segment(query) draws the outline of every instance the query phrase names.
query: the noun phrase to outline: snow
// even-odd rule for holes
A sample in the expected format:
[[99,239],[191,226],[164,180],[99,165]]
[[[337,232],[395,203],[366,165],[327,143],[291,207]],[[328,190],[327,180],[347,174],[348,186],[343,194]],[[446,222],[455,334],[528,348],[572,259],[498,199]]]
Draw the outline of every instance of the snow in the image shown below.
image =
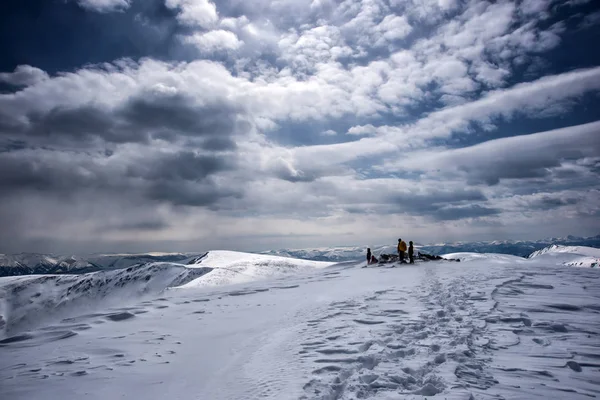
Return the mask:
[[280,277],[291,274],[296,274],[330,266],[335,263],[295,259],[285,257],[220,250],[208,252],[205,256],[193,259],[194,264],[186,266],[191,268],[198,266],[212,268],[211,273],[181,286],[183,288],[206,286],[215,286],[229,284],[236,284],[269,278]]
[[183,260],[188,259],[194,255],[194,253],[166,253],[152,252],[154,253],[124,254],[99,254],[88,256],[78,256],[74,255],[62,256],[49,255],[30,253],[23,253],[11,255],[0,254],[0,276],[5,275],[40,274],[67,273],[81,273],[92,272],[101,270],[120,269],[155,262],[164,262],[179,263]]
[[[539,250],[554,244],[569,246],[583,246],[600,247],[600,235],[592,237],[581,237],[569,236],[562,238],[549,238],[535,241],[511,240],[506,240],[442,243],[432,244],[414,243],[415,249],[429,254],[438,254],[462,252],[510,254],[525,257],[529,256],[534,251]],[[283,249],[264,252],[265,254],[278,255],[287,257],[337,262],[363,259],[367,248],[370,247],[374,255],[378,256],[383,253],[396,254],[396,242],[385,245],[365,244],[361,246],[343,246],[297,249]],[[401,236],[408,242],[411,237]]]
[[600,257],[580,257],[565,263],[565,265],[575,267],[582,267],[591,268],[600,267]]
[[0,265],[10,267],[17,267],[25,265],[42,265],[46,266],[56,264],[58,260],[48,255],[40,254],[34,254],[22,253],[20,254],[0,254]]
[[[564,264],[588,255],[579,252],[550,251],[529,259],[495,254],[462,253],[447,255],[462,262],[440,261],[364,268],[364,262],[332,264],[230,252],[210,252],[190,266],[154,263],[118,273],[123,285],[105,284],[85,297],[86,312],[76,307],[54,314],[52,298],[72,301],[90,290],[73,293],[75,285],[93,276],[92,283],[107,282],[97,275],[87,274],[58,281],[58,277],[1,278],[0,287],[5,291],[1,305],[11,304],[6,338],[0,341],[0,399],[99,399],[128,398],[159,399],[359,399],[522,399],[585,399],[600,396],[600,350],[597,339],[600,332],[600,270],[596,268],[567,268]],[[45,319],[29,318],[27,325],[13,325],[12,313],[26,315],[36,310],[50,314]],[[155,283],[144,292],[145,276]],[[200,267],[201,277],[189,276]],[[106,302],[114,295],[117,303]]]
[[518,263],[524,260],[522,257],[504,254],[485,253],[461,252],[456,253],[451,253],[440,256],[445,259],[458,259],[462,261],[460,262],[478,261],[486,260],[493,261],[497,263]]
[[[352,260],[364,259],[366,252],[367,246],[338,246],[334,247],[325,247],[305,249],[284,249],[265,252],[267,254],[291,258],[297,258],[311,260],[340,262]],[[374,255],[378,256],[383,253],[396,253],[396,245],[376,245],[370,247]]]
[[553,245],[540,250],[535,252],[530,255],[529,258],[537,257],[544,254],[561,253],[574,254],[592,257],[600,258],[600,249],[584,246],[569,246]]
[[145,265],[118,270],[97,272],[81,275],[34,275],[0,278],[0,337],[37,325],[42,321],[57,319],[77,313],[92,312],[102,306],[111,306],[130,301],[136,301],[146,296],[156,295],[168,287],[181,285],[212,271],[206,267],[191,269],[181,265],[169,263],[150,263]]
[[544,259],[552,263],[562,263],[562,265],[573,267],[596,268],[600,267],[600,249],[583,246],[567,246],[553,245],[531,254],[529,258]]

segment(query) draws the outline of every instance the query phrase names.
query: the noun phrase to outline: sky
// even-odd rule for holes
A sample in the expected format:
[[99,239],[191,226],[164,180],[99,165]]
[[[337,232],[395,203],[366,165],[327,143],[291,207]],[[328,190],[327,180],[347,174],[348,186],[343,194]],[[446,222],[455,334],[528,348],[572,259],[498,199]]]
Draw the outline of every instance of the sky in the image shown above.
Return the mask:
[[569,235],[592,236],[600,232],[600,2],[589,0],[252,0],[11,0],[0,3],[0,252],[80,252],[196,251],[214,249],[257,251],[269,249],[395,243],[398,237],[422,243],[483,240],[532,239]]

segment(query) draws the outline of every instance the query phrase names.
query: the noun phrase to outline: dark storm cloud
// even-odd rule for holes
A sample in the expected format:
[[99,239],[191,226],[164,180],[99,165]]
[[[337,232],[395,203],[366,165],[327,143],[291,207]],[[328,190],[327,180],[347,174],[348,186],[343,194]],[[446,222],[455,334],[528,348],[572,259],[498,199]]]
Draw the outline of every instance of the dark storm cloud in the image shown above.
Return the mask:
[[[439,220],[455,220],[465,218],[475,218],[499,213],[498,210],[487,208],[478,204],[489,200],[481,191],[474,189],[465,190],[457,189],[448,191],[434,190],[428,193],[404,194],[390,196],[391,204],[387,207],[393,212],[407,214],[419,215]],[[469,206],[463,206],[464,203],[469,203]]]
[[226,198],[233,197],[238,198],[242,196],[241,190],[225,188],[219,186],[211,180],[206,180],[200,183],[195,184],[187,181],[174,182],[174,181],[163,180],[157,181],[151,183],[146,192],[146,196],[151,199],[161,201],[165,201],[175,205],[193,206],[200,207],[210,207],[215,210],[220,209],[218,202]]
[[46,113],[34,113],[29,115],[29,124],[23,129],[22,133],[28,138],[40,137],[45,138],[65,139],[71,141],[86,141],[95,137],[101,137],[110,142],[118,142],[139,141],[135,131],[118,129],[116,120],[107,112],[96,107],[88,106],[83,106],[76,108],[68,108],[58,107],[53,109]]
[[476,218],[497,215],[501,213],[501,209],[485,207],[477,204],[472,204],[474,205],[442,207],[434,211],[431,215],[435,220],[446,221],[457,220],[469,218]]
[[0,154],[0,195],[9,196],[21,193],[36,193],[53,196],[72,197],[84,191],[151,200],[159,200],[176,205],[209,206],[226,197],[242,197],[242,190],[230,190],[217,185],[212,178],[221,172],[232,169],[235,164],[235,158],[231,157],[226,158],[208,155],[201,155],[188,151],[166,154],[151,152],[125,161],[109,158],[104,161],[90,157],[75,156],[68,153],[52,151],[31,151],[26,150]]
[[234,150],[237,148],[237,144],[232,139],[225,137],[211,137],[201,142],[201,147],[207,150],[220,151],[230,150]]
[[475,189],[464,190],[460,189],[446,191],[436,190],[424,193],[411,193],[393,194],[388,197],[389,205],[395,205],[400,212],[431,213],[449,205],[464,202],[477,202],[486,201],[487,197],[480,191]]
[[118,114],[129,126],[138,127],[142,130],[151,130],[161,132],[168,136],[170,132],[174,132],[197,136],[216,135],[229,135],[235,133],[235,121],[234,116],[241,111],[229,104],[223,103],[212,104],[207,106],[197,106],[192,98],[182,95],[157,95],[153,96],[141,96],[129,100]]
[[490,186],[499,184],[501,179],[516,179],[539,178],[549,177],[550,173],[549,168],[561,166],[560,159],[538,158],[533,159],[516,159],[510,160],[508,159],[504,162],[500,162],[497,168],[482,169],[480,168],[472,168],[464,166],[458,169],[467,173],[468,177],[468,183],[473,185],[484,183]]
[[22,140],[6,140],[8,141],[0,142],[0,153],[4,152],[8,152],[25,149],[29,147],[28,146],[26,142]]
[[234,159],[221,156],[205,155],[201,155],[188,151],[182,151],[177,153],[166,155],[156,161],[156,159],[141,165],[135,164],[128,167],[127,175],[134,178],[139,177],[149,181],[159,181],[163,180],[176,181],[199,181],[218,172],[233,168]]
[[70,163],[62,159],[37,158],[34,154],[24,152],[0,153],[0,194],[9,195],[12,191],[27,190],[43,192],[67,194],[73,191],[87,188],[103,186],[107,181],[95,164]]
[[110,111],[98,106],[86,105],[74,108],[56,107],[47,112],[39,112],[29,113],[27,123],[23,123],[22,118],[0,112],[0,134],[13,139],[26,140],[32,145],[39,144],[49,145],[70,143],[87,146],[98,140],[111,143],[145,143],[152,139],[161,139],[174,142],[186,137],[205,139],[195,144],[198,147],[204,147],[208,150],[227,150],[235,148],[234,136],[246,133],[251,127],[249,123],[244,121],[244,112],[237,106],[220,101],[206,105],[199,105],[190,97],[183,95],[148,94],[131,98],[125,104]]
[[573,198],[564,198],[546,196],[534,200],[528,203],[528,207],[531,209],[542,210],[549,210],[569,205],[573,205],[579,203],[581,199]]
[[[455,220],[465,218],[474,218],[498,214],[499,210],[476,204],[488,201],[487,197],[479,190],[472,189],[466,190],[458,189],[445,191],[439,190],[432,190],[428,192],[391,194],[375,198],[379,203],[371,203],[363,207],[353,205],[344,207],[345,211],[355,214],[395,214],[418,215],[439,220]],[[470,205],[462,205],[466,203]]]
[[126,220],[120,223],[108,224],[104,226],[99,226],[98,229],[99,232],[119,231],[158,231],[169,227],[170,225],[165,221],[158,219],[147,219],[149,220],[137,221],[128,221]]

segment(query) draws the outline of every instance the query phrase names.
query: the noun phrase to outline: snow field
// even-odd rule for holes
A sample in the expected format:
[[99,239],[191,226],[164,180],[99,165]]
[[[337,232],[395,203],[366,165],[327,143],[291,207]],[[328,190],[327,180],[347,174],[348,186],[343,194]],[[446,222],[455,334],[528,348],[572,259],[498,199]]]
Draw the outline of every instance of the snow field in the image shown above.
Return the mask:
[[47,323],[0,340],[0,397],[17,400],[43,397],[49,399],[110,398],[181,399],[196,398],[219,399],[437,399],[587,399],[600,396],[600,347],[597,338],[600,333],[600,276],[597,268],[568,268],[564,264],[580,258],[581,254],[549,252],[527,260],[505,256],[464,254],[461,263],[445,261],[363,268],[364,262],[325,267],[321,265],[291,268],[290,273],[259,274],[266,266],[252,267],[251,256],[218,254],[210,263],[206,256],[198,265],[213,270],[197,279],[203,280],[219,268],[224,269],[235,263],[261,281],[222,286],[196,285],[185,290],[171,289],[147,299]]

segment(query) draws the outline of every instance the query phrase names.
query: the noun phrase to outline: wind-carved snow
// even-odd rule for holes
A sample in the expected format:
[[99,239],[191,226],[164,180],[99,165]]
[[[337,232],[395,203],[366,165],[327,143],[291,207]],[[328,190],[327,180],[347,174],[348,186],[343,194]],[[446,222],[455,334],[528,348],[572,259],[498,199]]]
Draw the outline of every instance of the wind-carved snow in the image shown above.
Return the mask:
[[[46,399],[113,398],[300,399],[489,399],[494,398],[585,399],[600,396],[600,347],[597,339],[600,332],[600,271],[596,268],[568,268],[563,265],[582,256],[573,253],[545,254],[529,259],[501,255],[461,254],[461,263],[444,261],[363,268],[364,262],[326,266],[298,263],[293,266],[277,267],[278,259],[261,259],[251,255],[211,252],[192,261],[211,270],[186,290],[167,290],[141,301],[124,301],[116,308],[104,307],[94,312],[44,323],[28,331],[15,331],[0,343],[0,397],[18,400],[41,397]],[[236,274],[246,271],[257,281],[225,286],[208,286],[202,281],[235,265]],[[269,275],[264,273],[269,265],[282,269]],[[228,277],[222,282],[236,282]]]
[[98,272],[80,275],[32,275],[17,277],[0,278],[0,339],[7,335],[32,327],[37,327],[42,321],[87,311],[92,312],[100,306],[116,305],[159,293],[167,288],[184,284],[210,272],[211,268],[187,268],[181,265],[166,263],[151,263],[146,265],[131,267],[119,270]]
[[543,257],[550,260],[548,262],[561,262],[562,260],[563,265],[575,267],[587,267],[589,268],[600,267],[600,249],[583,246],[567,246],[553,245],[535,252],[530,255],[529,258],[538,258]]
[[565,253],[571,255],[575,254],[580,255],[592,257],[600,257],[600,249],[584,246],[569,246],[553,245],[532,253],[528,258],[533,258],[545,254]]
[[195,257],[187,267],[208,267],[213,270],[209,273],[180,287],[185,288],[208,286],[215,286],[229,284],[236,284],[255,281],[261,279],[280,277],[287,275],[313,271],[315,269],[325,268],[335,264],[331,262],[323,262],[256,254],[220,250],[222,251],[211,251],[200,257]]

